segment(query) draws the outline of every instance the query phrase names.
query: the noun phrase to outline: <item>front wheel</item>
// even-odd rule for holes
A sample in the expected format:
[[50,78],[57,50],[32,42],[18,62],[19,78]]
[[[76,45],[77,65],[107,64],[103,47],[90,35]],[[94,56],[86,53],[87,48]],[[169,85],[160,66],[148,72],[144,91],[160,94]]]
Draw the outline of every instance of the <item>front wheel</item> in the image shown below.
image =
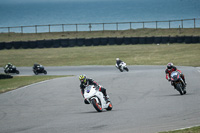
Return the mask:
[[111,111],[113,107],[111,101],[110,103],[107,109],[105,110],[110,111]]
[[129,70],[126,66],[124,69],[128,72]]
[[17,69],[16,72],[16,74],[19,74],[20,73]]
[[96,99],[92,99],[92,103],[94,107],[98,112],[102,112],[103,109],[102,108],[101,103],[97,103]]
[[44,74],[47,74],[47,72],[48,71],[44,70]]
[[182,86],[181,84],[177,84],[176,86],[177,92],[178,90],[180,94],[183,95]]

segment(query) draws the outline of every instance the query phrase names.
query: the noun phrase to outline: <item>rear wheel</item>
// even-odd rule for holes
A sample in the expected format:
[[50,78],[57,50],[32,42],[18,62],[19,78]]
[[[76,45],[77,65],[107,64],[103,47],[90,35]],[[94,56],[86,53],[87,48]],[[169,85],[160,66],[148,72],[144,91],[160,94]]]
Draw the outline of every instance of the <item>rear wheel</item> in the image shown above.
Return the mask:
[[102,106],[101,103],[97,103],[96,99],[92,99],[92,103],[94,107],[98,112],[102,112],[103,108],[102,110]]

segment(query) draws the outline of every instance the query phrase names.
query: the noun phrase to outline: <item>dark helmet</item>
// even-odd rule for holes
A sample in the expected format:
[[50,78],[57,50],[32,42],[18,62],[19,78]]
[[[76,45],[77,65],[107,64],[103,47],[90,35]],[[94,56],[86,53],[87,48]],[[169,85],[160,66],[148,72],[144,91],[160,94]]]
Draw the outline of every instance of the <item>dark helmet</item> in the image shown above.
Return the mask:
[[173,66],[173,63],[168,63],[167,65],[167,69],[171,70]]
[[80,82],[82,83],[86,83],[86,76],[84,75],[80,75],[79,78]]

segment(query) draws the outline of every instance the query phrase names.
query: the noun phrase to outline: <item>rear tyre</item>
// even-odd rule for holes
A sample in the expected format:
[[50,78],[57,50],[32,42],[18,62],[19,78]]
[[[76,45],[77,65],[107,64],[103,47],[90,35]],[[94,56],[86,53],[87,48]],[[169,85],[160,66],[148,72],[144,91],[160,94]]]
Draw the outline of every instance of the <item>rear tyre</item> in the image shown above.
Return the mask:
[[92,99],[92,103],[94,107],[98,112],[102,112],[103,108],[102,110],[102,106],[101,103],[97,103],[96,99]]

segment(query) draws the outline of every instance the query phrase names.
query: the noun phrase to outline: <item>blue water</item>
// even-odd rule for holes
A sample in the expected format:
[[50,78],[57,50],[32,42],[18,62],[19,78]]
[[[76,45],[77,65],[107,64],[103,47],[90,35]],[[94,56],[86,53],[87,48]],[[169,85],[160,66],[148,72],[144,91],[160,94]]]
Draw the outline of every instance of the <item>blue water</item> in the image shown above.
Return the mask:
[[[53,2],[45,3],[41,2],[29,3],[14,3],[10,4],[0,3],[0,27],[24,26],[37,25],[60,24],[100,23],[119,22],[131,22],[152,21],[171,20],[196,18],[200,18],[200,0],[123,0],[119,1],[107,0],[108,1],[80,2]],[[184,26],[189,27],[193,27],[194,23],[191,21],[184,23]],[[71,30],[75,29],[75,26],[64,26],[65,30]],[[79,26],[79,30],[89,30],[88,25],[86,26]],[[37,28],[38,32],[45,30],[47,31],[50,29],[47,27]],[[105,28],[111,29],[116,27],[116,25],[105,25]],[[98,26],[93,25],[91,29],[102,29],[102,25]],[[168,23],[162,23],[158,26],[166,28],[168,27]],[[140,24],[132,24],[132,28],[137,28],[143,25]],[[128,29],[131,26],[127,25],[120,25],[119,29],[124,27]],[[196,23],[196,27],[200,27],[200,19]],[[144,27],[155,26],[155,24],[148,24]],[[171,27],[176,27],[181,24],[172,25],[174,24],[172,22]],[[62,28],[58,25],[57,30],[62,30]],[[21,29],[17,28],[12,30],[16,30],[20,32]],[[50,30],[55,30],[56,32],[56,27],[55,27]],[[30,28],[30,30],[35,30],[34,28]],[[26,32],[26,29],[23,29],[23,32]]]

